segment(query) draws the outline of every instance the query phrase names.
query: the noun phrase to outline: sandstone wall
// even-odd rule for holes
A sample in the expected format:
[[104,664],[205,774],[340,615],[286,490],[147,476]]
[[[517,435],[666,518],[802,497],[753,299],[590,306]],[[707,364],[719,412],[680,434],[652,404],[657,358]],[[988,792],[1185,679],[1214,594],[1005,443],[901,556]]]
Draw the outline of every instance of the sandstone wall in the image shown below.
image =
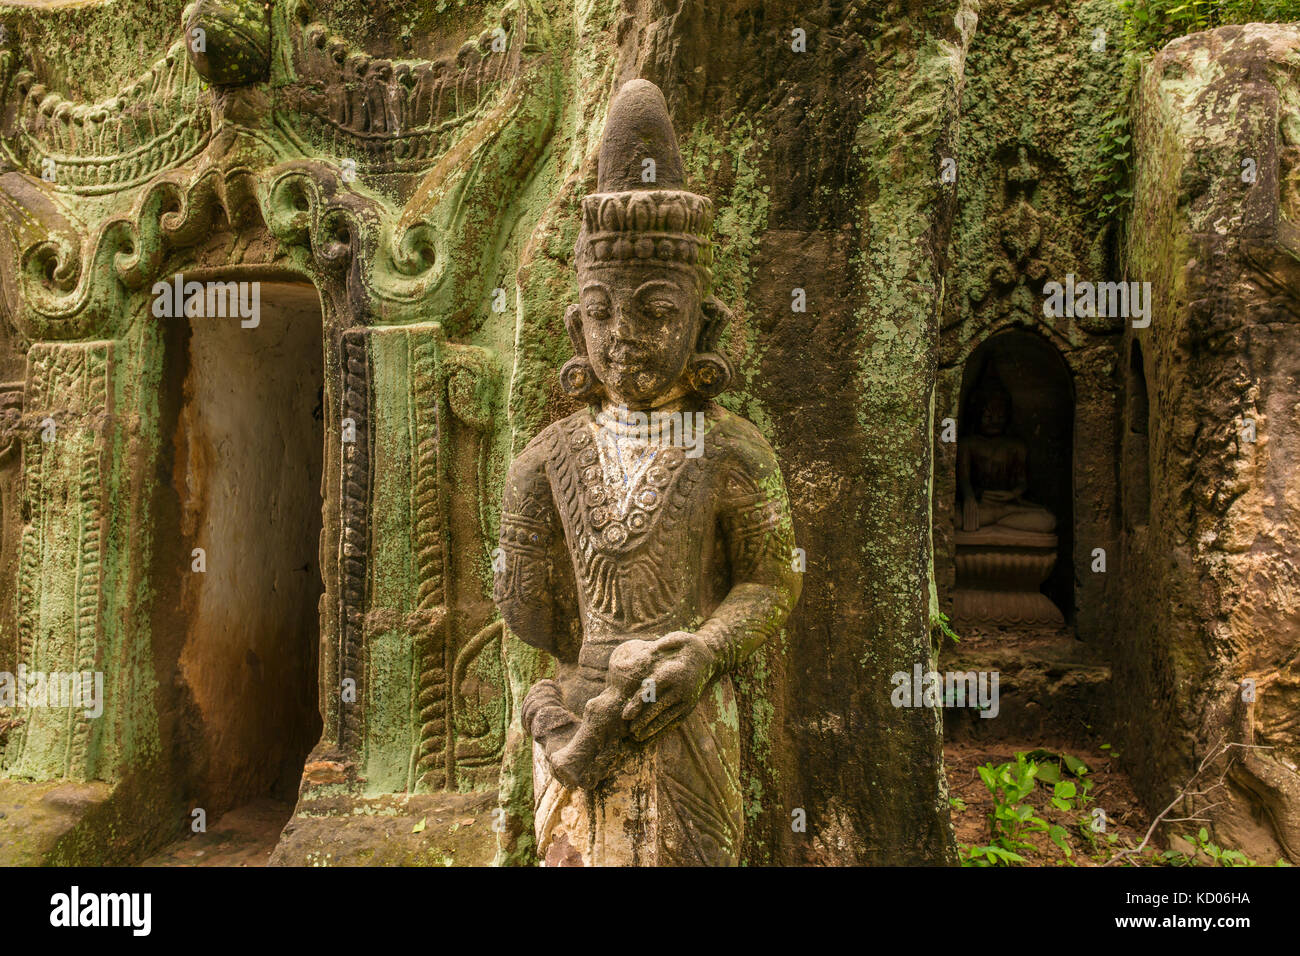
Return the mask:
[[[1300,527],[1300,500],[1295,469],[1300,266],[1300,30],[1293,26],[1226,27],[1174,41],[1153,60],[1143,78],[1136,131],[1137,178],[1126,265],[1131,276],[1153,283],[1156,308],[1151,328],[1127,333],[1124,346],[1143,356],[1149,402],[1149,522],[1125,535],[1124,631],[1116,651],[1116,690],[1136,784],[1155,810],[1209,758],[1196,790],[1227,777],[1225,785],[1196,804],[1222,803],[1212,811],[1222,842],[1266,858],[1300,853],[1297,706],[1300,702],[1296,655],[1300,640],[1296,528]],[[1254,704],[1239,686],[1254,681]]]
[[[112,502],[114,535],[79,541],[114,572],[101,604],[84,619],[86,639],[132,703],[99,774],[109,781],[143,777],[137,791],[178,828],[206,785],[195,774],[216,718],[179,664],[190,655],[176,619],[189,554],[167,382],[174,344],[148,314],[150,283],[179,271],[211,278],[311,282],[319,292],[325,377],[319,700],[325,728],[304,775],[303,805],[357,806],[398,793],[491,785],[502,761],[503,863],[529,859],[527,748],[508,707],[544,665],[491,623],[490,578],[501,479],[511,455],[549,421],[567,412],[555,376],[570,351],[561,316],[572,295],[578,197],[592,187],[603,111],[621,80],[645,75],[666,89],[693,186],[717,205],[717,292],[738,314],[726,345],[742,376],[728,403],[762,428],[781,458],[808,567],[805,597],[781,640],[758,655],[743,677],[749,862],[934,862],[952,859],[937,714],[889,707],[890,674],[930,658],[932,621],[929,505],[933,383],[953,195],[939,181],[939,158],[950,152],[974,5],[585,2],[276,5],[260,26],[260,5],[208,4],[202,9],[215,51],[228,40],[235,76],[214,87],[188,65],[176,4],[152,4],[123,26],[122,3],[48,11],[6,9],[4,24],[21,41],[4,56],[10,197],[34,214],[7,221],[4,305],[20,353],[43,340],[112,342],[118,386],[105,426],[123,438],[97,445],[112,478],[78,490],[88,507]],[[64,550],[17,576],[65,614],[76,573]],[[228,658],[229,678],[241,693],[257,694],[255,666]],[[7,518],[5,565],[14,568],[16,532]],[[358,704],[341,699],[340,683],[358,680]],[[46,158],[61,171],[56,183],[40,179]],[[793,810],[806,811],[807,833],[791,829]],[[804,289],[806,311],[792,311],[794,289]]]
[[[38,654],[103,667],[114,689],[104,725],[39,726],[5,757],[10,774],[106,782],[111,795],[49,858],[118,859],[183,828],[191,808],[253,790],[251,723],[211,701],[246,693],[273,725],[265,661],[292,669],[305,655],[265,649],[262,632],[234,637],[187,575],[209,502],[187,448],[217,425],[184,412],[186,337],[152,316],[152,283],[178,274],[292,285],[296,323],[319,323],[321,481],[298,474],[297,493],[321,498],[320,605],[296,639],[317,640],[320,741],[305,760],[298,832],[448,789],[501,791],[500,863],[531,861],[531,757],[514,712],[546,663],[501,629],[490,600],[501,485],[508,462],[544,425],[573,410],[559,390],[580,198],[595,185],[595,151],[612,91],[638,75],[664,88],[693,188],[715,203],[715,291],[736,313],[725,343],[740,382],[722,401],[760,427],[780,459],[807,565],[802,600],[779,639],[756,655],[741,678],[748,863],[933,863],[953,860],[937,710],[892,708],[890,675],[930,661],[951,585],[955,447],[940,438],[943,419],[957,418],[972,356],[1001,332],[1028,335],[1058,413],[1041,439],[1064,464],[1054,489],[1066,555],[1049,587],[1080,639],[1114,665],[1115,742],[1153,810],[1220,737],[1276,748],[1239,761],[1221,826],[1266,854],[1294,844],[1296,524],[1288,419],[1294,412],[1298,103],[1295,28],[1228,28],[1173,43],[1145,76],[1136,136],[1137,198],[1126,240],[1097,217],[1099,141],[1123,81],[1116,60],[1118,13],[1104,0],[1076,4],[605,0],[422,3],[200,3],[214,45],[212,64],[186,53],[179,2],[111,2],[46,10],[0,4],[0,21],[15,41],[0,54],[0,315],[0,671]],[[1149,280],[1157,293],[1152,327],[1136,334],[1122,319],[1045,317],[1042,285],[1066,277]],[[38,425],[48,413],[67,423],[69,444],[44,447]],[[254,601],[257,574],[211,589]],[[1246,676],[1260,688],[1253,710],[1235,704]],[[284,382],[313,378],[284,351]],[[212,380],[235,389],[240,365],[225,365]],[[225,473],[262,474],[261,462],[234,460]],[[1090,571],[1096,547],[1111,557],[1106,573]],[[1256,160],[1257,182],[1240,182],[1245,157]]]

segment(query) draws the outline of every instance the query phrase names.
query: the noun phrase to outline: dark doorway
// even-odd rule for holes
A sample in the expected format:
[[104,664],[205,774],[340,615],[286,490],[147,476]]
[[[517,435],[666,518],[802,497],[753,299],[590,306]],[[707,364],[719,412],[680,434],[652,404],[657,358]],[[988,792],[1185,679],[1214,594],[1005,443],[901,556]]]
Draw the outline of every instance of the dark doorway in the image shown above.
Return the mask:
[[997,334],[980,345],[969,358],[964,369],[960,408],[959,435],[974,427],[970,398],[981,377],[993,369],[1010,398],[1011,409],[1008,433],[1027,444],[1028,488],[1025,499],[1045,508],[1055,516],[1059,547],[1056,565],[1040,590],[1064,613],[1067,622],[1073,619],[1074,606],[1072,453],[1074,410],[1073,387],[1068,368],[1056,348],[1044,338],[1029,331],[1013,330]]
[[[263,281],[257,286],[260,308],[256,327],[243,327],[239,317],[210,316],[169,319],[168,351],[175,418],[171,482],[179,505],[178,523],[183,552],[178,627],[184,634],[176,663],[185,699],[184,733],[190,786],[211,820],[230,809],[268,799],[284,805],[283,821],[291,811],[304,762],[321,731],[318,697],[319,600],[323,590],[318,554],[322,522],[321,484],[324,431],[321,401],[323,378],[321,306],[312,285]],[[195,548],[202,549],[203,571],[195,570]]]

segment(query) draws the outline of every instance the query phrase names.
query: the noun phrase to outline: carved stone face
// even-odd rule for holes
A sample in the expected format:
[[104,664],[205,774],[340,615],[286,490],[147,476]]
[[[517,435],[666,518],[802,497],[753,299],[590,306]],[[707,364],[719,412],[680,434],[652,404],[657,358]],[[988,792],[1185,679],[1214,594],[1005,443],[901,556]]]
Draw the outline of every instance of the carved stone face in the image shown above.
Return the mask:
[[1003,434],[1007,426],[1008,413],[1007,402],[1002,396],[995,394],[986,399],[981,412],[980,423],[981,433],[988,437],[995,437]]
[[693,273],[671,268],[654,271],[638,266],[607,265],[584,268],[580,275],[580,300],[583,336],[592,368],[609,393],[610,399],[634,407],[647,405],[671,389],[683,373],[695,348],[702,320],[698,281]]

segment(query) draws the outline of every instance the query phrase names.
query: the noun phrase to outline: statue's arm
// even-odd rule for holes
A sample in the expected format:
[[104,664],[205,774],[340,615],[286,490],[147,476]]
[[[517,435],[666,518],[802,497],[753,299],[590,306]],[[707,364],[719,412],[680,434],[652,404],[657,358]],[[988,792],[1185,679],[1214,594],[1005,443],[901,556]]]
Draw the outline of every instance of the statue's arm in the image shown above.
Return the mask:
[[971,477],[971,457],[970,444],[968,440],[963,440],[958,442],[958,457],[957,470],[959,486],[963,499],[975,499],[975,494]]
[[1028,491],[1028,470],[1027,466],[1028,448],[1024,441],[1016,440],[1013,445],[1013,469],[1015,477],[1015,482],[1011,491],[1013,496],[1018,499]]
[[524,642],[558,657],[563,655],[567,642],[567,620],[557,598],[564,590],[563,572],[568,569],[555,558],[563,543],[563,533],[550,488],[545,466],[544,446],[535,442],[514,460],[508,471],[503,499],[500,536],[501,562],[494,575],[494,599],[508,628]]
[[729,672],[749,657],[755,649],[779,631],[799,598],[803,574],[796,569],[794,530],[787,495],[775,455],[762,439],[744,445],[728,480],[720,520],[731,564],[732,585],[726,597],[696,634],[713,652],[718,673]]

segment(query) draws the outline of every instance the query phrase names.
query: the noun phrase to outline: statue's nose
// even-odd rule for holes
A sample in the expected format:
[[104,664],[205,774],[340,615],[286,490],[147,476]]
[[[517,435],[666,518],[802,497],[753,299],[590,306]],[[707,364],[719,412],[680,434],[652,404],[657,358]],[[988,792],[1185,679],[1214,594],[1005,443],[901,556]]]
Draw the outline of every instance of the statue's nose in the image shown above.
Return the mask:
[[629,310],[625,305],[619,304],[614,305],[614,313],[613,330],[616,337],[622,339],[631,338],[632,326]]

